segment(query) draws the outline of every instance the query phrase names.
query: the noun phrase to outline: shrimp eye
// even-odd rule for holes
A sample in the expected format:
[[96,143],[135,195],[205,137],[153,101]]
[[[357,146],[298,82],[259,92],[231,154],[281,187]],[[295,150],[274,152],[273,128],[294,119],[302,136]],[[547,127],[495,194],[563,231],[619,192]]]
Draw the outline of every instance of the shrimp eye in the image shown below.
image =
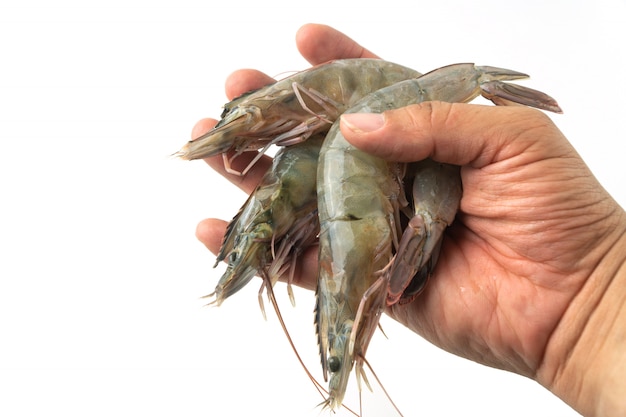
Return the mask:
[[334,356],[333,356],[328,359],[328,367],[330,372],[334,373],[338,371],[341,367],[341,362],[338,357]]

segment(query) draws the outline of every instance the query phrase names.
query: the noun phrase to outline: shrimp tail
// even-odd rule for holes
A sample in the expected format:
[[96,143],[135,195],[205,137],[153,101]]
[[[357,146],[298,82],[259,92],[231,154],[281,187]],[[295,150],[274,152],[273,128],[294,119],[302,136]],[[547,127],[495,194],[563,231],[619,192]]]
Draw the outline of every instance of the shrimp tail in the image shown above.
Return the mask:
[[490,100],[497,105],[525,105],[557,113],[562,113],[562,110],[554,98],[540,91],[519,85],[497,81],[491,81],[481,85],[482,96]]
[[414,215],[410,220],[401,238],[394,260],[391,265],[385,272],[389,278],[389,288],[386,302],[388,306],[398,302],[403,303],[410,302],[423,290],[436,264],[446,228],[453,222],[460,203],[462,188],[459,167],[426,159],[422,161],[411,164],[411,169],[414,173],[412,192],[414,203]]

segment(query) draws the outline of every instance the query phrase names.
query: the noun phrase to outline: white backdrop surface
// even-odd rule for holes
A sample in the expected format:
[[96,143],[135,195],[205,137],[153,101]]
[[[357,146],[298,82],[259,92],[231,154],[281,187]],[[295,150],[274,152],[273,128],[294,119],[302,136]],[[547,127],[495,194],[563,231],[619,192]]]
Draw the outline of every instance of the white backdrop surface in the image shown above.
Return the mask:
[[[0,8],[0,416],[138,416],[320,415],[320,398],[296,361],[273,314],[264,322],[258,308],[254,283],[218,308],[205,308],[199,297],[211,292],[224,267],[212,268],[214,258],[194,237],[195,223],[206,217],[231,218],[246,197],[199,161],[185,162],[169,157],[189,138],[192,125],[202,117],[219,117],[224,102],[223,81],[231,71],[246,66],[274,75],[308,67],[295,48],[294,33],[305,22],[325,23],[340,29],[382,57],[424,71],[461,61],[526,71],[533,77],[524,84],[551,94],[560,102],[565,114],[551,116],[587,162],[598,179],[622,206],[626,205],[622,149],[625,138],[626,56],[622,42],[626,37],[626,3],[622,1],[462,1],[312,2],[240,1],[218,6],[208,2],[164,1],[145,3],[113,0],[85,2],[4,1]],[[575,412],[532,380],[463,360],[440,350],[383,316],[382,324],[388,337],[375,335],[368,358],[405,416],[577,416]],[[313,325],[313,293],[296,290],[297,307],[289,306],[282,283],[276,288],[291,332],[310,369],[321,378]],[[376,384],[363,398],[365,416],[395,415]],[[357,407],[356,386],[351,384],[346,402]]]

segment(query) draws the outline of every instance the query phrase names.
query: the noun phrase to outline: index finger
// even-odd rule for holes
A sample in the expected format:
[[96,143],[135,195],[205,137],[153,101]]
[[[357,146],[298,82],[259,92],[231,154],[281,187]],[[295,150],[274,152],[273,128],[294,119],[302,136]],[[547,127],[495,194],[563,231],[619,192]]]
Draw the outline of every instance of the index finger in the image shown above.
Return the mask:
[[[375,54],[368,50],[346,35],[330,26],[318,24],[306,24],[300,28],[296,35],[296,43],[299,51],[303,57],[313,65],[317,65],[335,59],[366,58],[380,58]],[[255,69],[241,69],[233,72],[227,79],[225,88],[227,96],[230,100],[245,93],[262,87],[277,81],[268,75]]]
[[365,48],[349,37],[341,32],[327,25],[315,24],[306,24],[300,28],[296,35],[296,43],[299,51],[303,57],[313,65],[317,65],[335,59],[362,58],[380,58],[377,55]]

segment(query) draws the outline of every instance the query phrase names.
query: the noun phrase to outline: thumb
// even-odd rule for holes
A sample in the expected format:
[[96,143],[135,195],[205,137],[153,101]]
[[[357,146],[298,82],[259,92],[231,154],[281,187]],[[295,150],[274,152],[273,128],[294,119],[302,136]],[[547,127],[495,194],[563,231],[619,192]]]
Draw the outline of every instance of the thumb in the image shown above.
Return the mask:
[[340,126],[342,134],[352,144],[362,150],[387,160],[402,162],[416,161],[428,158],[441,162],[459,165],[471,165],[478,168],[522,154],[531,148],[536,149],[539,154],[533,154],[533,158],[541,159],[564,152],[562,146],[569,143],[548,117],[540,111],[520,106],[505,107],[484,105],[440,102],[433,101],[387,111],[382,114],[345,114],[341,116]]

